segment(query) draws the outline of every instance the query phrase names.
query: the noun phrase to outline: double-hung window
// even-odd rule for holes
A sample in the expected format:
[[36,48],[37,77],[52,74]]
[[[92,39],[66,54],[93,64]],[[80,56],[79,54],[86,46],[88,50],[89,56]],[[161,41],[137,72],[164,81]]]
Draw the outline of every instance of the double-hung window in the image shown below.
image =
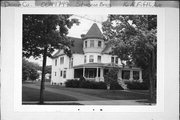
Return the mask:
[[89,57],[89,62],[94,62],[94,57],[95,56],[91,55]]
[[60,60],[60,64],[64,64],[64,57],[61,57]]
[[100,63],[101,63],[101,56],[98,56],[97,58],[97,62]]
[[90,40],[90,47],[94,47],[94,40]]

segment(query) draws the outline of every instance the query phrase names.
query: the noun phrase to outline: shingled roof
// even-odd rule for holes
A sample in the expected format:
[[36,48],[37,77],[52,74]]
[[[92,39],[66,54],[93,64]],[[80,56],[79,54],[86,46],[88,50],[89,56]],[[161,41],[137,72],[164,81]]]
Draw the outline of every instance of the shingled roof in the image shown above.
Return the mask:
[[[72,53],[83,54],[84,53],[83,50],[83,43],[82,39],[79,38],[69,37],[68,38],[74,41],[73,46],[70,47],[70,48],[72,52]],[[64,52],[61,52],[60,48],[52,57],[53,58],[55,58],[61,55],[64,55]]]
[[83,39],[92,38],[98,38],[103,39],[104,38],[99,28],[95,22],[91,27],[87,33],[83,38]]

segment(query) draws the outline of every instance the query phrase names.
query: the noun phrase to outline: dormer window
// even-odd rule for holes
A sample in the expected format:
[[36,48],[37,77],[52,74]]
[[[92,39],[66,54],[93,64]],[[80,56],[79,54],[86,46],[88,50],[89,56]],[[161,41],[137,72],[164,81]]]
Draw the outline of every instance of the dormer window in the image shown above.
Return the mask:
[[98,41],[98,47],[101,47],[102,43],[101,41]]
[[94,40],[90,40],[90,47],[94,47]]

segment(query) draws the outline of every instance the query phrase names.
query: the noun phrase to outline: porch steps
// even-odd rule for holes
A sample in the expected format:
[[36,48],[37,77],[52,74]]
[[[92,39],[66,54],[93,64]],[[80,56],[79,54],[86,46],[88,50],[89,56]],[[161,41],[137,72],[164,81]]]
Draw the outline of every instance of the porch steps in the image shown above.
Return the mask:
[[118,79],[117,81],[120,86],[125,90],[129,89],[127,87],[127,86],[122,79]]

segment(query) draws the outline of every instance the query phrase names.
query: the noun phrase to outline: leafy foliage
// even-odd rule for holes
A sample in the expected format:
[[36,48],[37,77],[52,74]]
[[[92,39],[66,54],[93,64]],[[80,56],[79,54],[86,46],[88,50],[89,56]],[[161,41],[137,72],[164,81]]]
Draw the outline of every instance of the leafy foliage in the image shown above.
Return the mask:
[[65,50],[66,54],[70,52],[68,48],[72,43],[72,42],[69,38],[68,40],[66,36],[68,33],[68,29],[70,29],[73,24],[76,23],[78,24],[78,20],[76,19],[70,19],[68,18],[72,15],[32,15],[26,14],[28,15],[23,15],[23,56],[28,57],[32,56],[36,58],[41,57],[44,51],[44,47],[47,47],[47,55],[51,57],[51,53],[56,49],[57,49],[61,48]]
[[39,77],[39,73],[38,75],[37,71],[39,67],[37,64],[30,62],[24,59],[22,61],[22,80],[24,81],[28,79],[33,80],[33,81],[37,79]]
[[67,87],[78,88],[82,88],[97,89],[106,89],[106,84],[103,82],[88,81],[84,80],[68,80],[65,82],[65,86]]
[[119,69],[117,68],[112,68],[109,70],[110,71],[106,73],[108,74],[104,75],[104,79],[107,86],[109,85],[111,90],[118,89],[124,89],[118,84],[117,80],[117,76]]
[[156,68],[157,44],[157,15],[108,15],[108,20],[103,23],[103,25],[102,29],[108,43],[112,45],[113,47],[112,49],[112,53],[118,56],[122,60],[126,61],[127,65],[141,67],[144,71],[148,73],[149,74],[142,74],[148,76],[143,76],[143,78],[148,78],[150,87],[151,97],[152,101],[155,101],[156,81]]
[[103,32],[108,41],[108,43],[112,44],[113,48],[113,54],[115,54],[123,60],[127,62],[127,64],[131,65],[135,65],[144,69],[148,69],[146,68],[150,65],[151,59],[151,53],[154,49],[156,55],[156,50],[157,36],[156,38],[157,30],[157,16],[155,15],[109,15],[108,20],[103,23]]

